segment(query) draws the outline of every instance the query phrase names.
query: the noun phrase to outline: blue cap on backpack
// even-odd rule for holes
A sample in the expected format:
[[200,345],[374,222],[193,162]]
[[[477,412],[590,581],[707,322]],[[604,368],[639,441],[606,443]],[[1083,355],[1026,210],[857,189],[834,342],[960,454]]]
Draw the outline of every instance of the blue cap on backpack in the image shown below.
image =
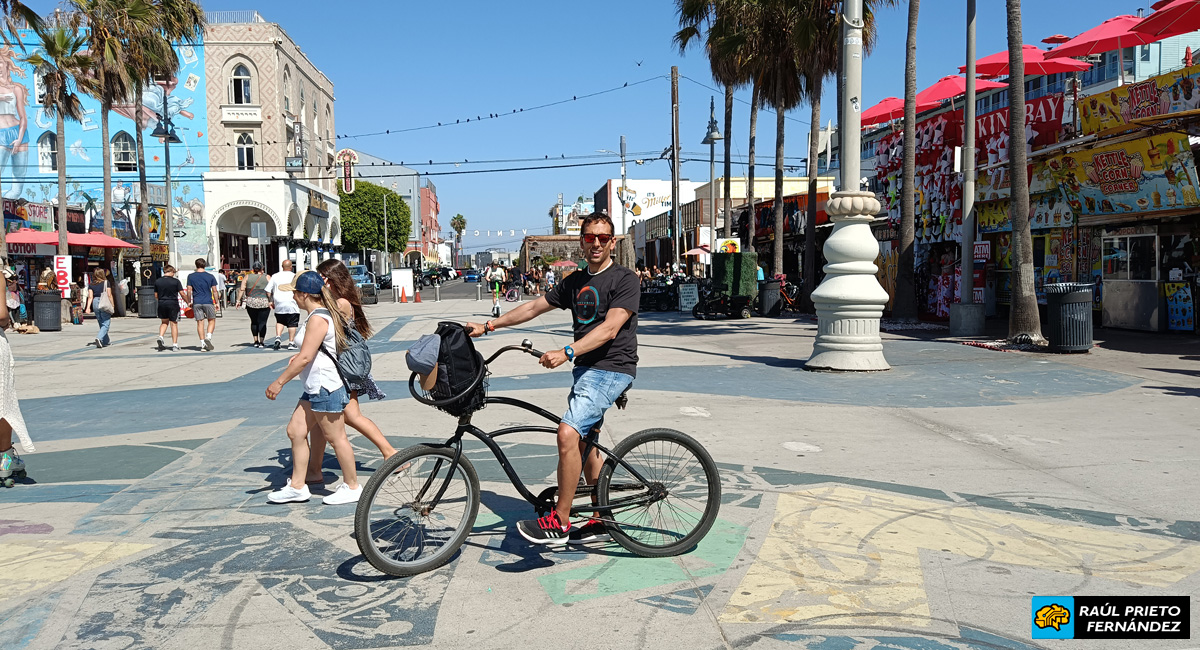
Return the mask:
[[409,349],[406,354],[406,362],[409,369],[419,375],[422,386],[425,390],[431,390],[436,380],[438,360],[441,340],[437,334],[428,334],[419,338]]

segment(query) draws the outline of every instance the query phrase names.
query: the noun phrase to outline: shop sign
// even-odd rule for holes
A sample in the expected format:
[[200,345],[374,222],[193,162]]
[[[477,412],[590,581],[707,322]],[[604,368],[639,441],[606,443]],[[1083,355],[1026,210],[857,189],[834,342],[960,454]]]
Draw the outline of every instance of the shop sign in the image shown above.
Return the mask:
[[1130,214],[1164,211],[1200,206],[1200,199],[1197,195],[1197,171],[1186,135],[1165,134],[1061,156],[1049,161],[1049,167],[1071,206],[1081,215]]
[[335,161],[341,165],[342,179],[342,191],[347,194],[353,194],[355,187],[355,181],[353,173],[353,166],[358,163],[358,157],[355,151],[351,149],[341,149],[335,156]]
[[7,251],[8,255],[36,256],[54,256],[58,248],[52,244],[42,244],[12,243],[10,241],[7,245]]
[[1080,99],[1080,111],[1083,134],[1092,134],[1125,129],[1141,120],[1165,116],[1180,116],[1196,114],[1200,108],[1200,64],[1162,75],[1140,82],[1119,87]]
[[991,241],[978,241],[974,243],[973,259],[977,263],[985,263],[989,261],[991,257]]
[[1169,282],[1164,284],[1164,291],[1166,296],[1168,329],[1172,331],[1193,331],[1195,327],[1195,311],[1190,284],[1182,282]]
[[[1057,143],[1062,131],[1063,103],[1063,94],[1057,93],[1026,101],[1026,130],[1027,152]],[[1009,108],[1002,109],[983,114],[976,118],[977,165],[993,165],[1008,162],[1009,140]]]
[[309,189],[309,196],[308,212],[318,217],[328,217],[329,213],[327,203],[324,198],[319,192]]
[[694,306],[698,303],[699,299],[698,294],[698,284],[679,284],[679,310],[685,312],[690,312]]
[[54,268],[57,283],[61,290],[63,298],[69,298],[71,278],[71,256],[56,255],[54,258]]
[[153,262],[169,262],[169,248],[167,244],[159,243],[155,243],[151,242],[151,257]]
[[36,230],[54,230],[54,213],[50,206],[32,203],[22,200],[16,200],[4,199],[3,208],[7,218],[9,214],[18,219],[29,222],[29,228]]
[[717,240],[716,252],[723,253],[736,253],[740,252],[740,240],[726,238],[728,239],[721,239]]

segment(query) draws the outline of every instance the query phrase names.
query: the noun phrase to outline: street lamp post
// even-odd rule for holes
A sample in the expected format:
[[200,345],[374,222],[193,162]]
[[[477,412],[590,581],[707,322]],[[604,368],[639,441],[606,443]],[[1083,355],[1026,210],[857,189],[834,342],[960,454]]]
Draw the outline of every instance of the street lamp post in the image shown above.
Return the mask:
[[165,185],[166,197],[165,213],[163,217],[163,228],[167,230],[168,253],[169,263],[178,266],[178,257],[173,233],[174,229],[172,204],[173,194],[171,183],[171,172],[170,145],[182,142],[175,131],[169,115],[165,110],[168,105],[169,87],[166,83],[161,83],[164,91],[163,105],[164,113],[157,115],[158,123],[150,137],[162,138],[164,145]]
[[844,0],[842,59],[845,63],[845,103],[840,114],[847,118],[842,133],[841,191],[834,193],[828,202],[827,210],[834,227],[824,246],[826,278],[811,295],[819,318],[813,356],[806,362],[806,368],[812,370],[866,371],[886,370],[891,368],[884,357],[880,333],[880,320],[889,296],[875,277],[878,270],[874,263],[879,251],[878,243],[870,231],[870,224],[882,209],[874,194],[859,189],[861,146],[861,108],[863,0]]
[[715,251],[716,220],[715,175],[715,143],[723,139],[723,135],[719,132],[715,115],[715,100],[710,95],[710,118],[708,126],[708,132],[701,144],[708,144],[710,148],[710,227],[709,247],[710,265],[712,262],[712,255]]
[[975,194],[975,153],[976,137],[975,126],[976,98],[975,61],[976,31],[975,24],[976,0],[966,0],[966,93],[964,105],[964,145],[962,149],[963,188],[962,201],[960,296],[960,303],[950,304],[950,336],[978,336],[983,334],[985,325],[985,305],[974,303],[974,248],[975,220],[973,211]]

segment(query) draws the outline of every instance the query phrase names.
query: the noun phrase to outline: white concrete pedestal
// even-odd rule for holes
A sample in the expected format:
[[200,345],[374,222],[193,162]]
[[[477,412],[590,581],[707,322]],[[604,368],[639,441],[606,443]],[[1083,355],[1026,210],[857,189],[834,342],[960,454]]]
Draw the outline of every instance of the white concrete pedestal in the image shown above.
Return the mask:
[[854,371],[877,371],[891,369],[884,356],[879,331],[879,324],[888,296],[875,277],[877,269],[874,263],[879,251],[878,243],[870,231],[873,215],[880,211],[880,204],[872,192],[835,192],[827,204],[827,212],[835,226],[824,246],[826,278],[812,295],[818,318],[818,331],[813,354],[804,367],[809,370]]

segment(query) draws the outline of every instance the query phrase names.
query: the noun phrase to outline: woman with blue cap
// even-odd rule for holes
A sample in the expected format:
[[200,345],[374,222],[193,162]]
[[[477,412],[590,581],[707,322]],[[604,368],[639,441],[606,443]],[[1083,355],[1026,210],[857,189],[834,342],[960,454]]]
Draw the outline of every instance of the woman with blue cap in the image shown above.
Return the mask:
[[[305,482],[310,451],[308,431],[319,431],[332,446],[343,473],[343,483],[322,501],[328,505],[356,503],[361,493],[361,486],[357,479],[353,451],[346,434],[343,410],[350,399],[334,359],[345,345],[346,321],[320,274],[313,270],[297,276],[292,284],[279,287],[284,291],[292,291],[298,306],[311,314],[295,338],[301,350],[292,357],[280,377],[266,389],[267,398],[274,400],[288,381],[299,376],[304,386],[298,404],[287,426],[287,432],[292,448],[292,476],[288,484],[267,496],[272,503],[302,502],[311,499],[311,494]],[[322,346],[328,353],[322,353]]]

